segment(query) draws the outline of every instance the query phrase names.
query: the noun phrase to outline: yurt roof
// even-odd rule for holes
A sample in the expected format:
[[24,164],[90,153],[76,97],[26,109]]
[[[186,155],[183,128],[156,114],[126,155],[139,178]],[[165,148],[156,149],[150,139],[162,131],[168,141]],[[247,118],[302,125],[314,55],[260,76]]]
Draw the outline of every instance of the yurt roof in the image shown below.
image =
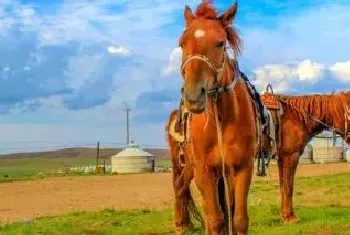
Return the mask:
[[129,143],[127,147],[122,151],[112,157],[126,157],[128,156],[133,157],[131,156],[138,157],[142,157],[153,156],[153,155],[145,151],[139,147],[139,145],[133,143]]

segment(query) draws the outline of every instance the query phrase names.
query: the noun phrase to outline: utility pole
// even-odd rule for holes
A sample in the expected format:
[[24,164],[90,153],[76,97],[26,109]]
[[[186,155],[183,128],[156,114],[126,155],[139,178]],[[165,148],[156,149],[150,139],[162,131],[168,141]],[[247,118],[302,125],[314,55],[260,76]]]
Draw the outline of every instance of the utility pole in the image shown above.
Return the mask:
[[129,138],[130,133],[129,130],[129,114],[131,110],[130,106],[124,101],[124,103],[123,101],[125,107],[124,111],[126,111],[126,144],[128,145],[130,141]]
[[99,165],[99,159],[100,155],[99,152],[100,148],[100,144],[101,143],[97,142],[97,148],[96,163],[96,170]]

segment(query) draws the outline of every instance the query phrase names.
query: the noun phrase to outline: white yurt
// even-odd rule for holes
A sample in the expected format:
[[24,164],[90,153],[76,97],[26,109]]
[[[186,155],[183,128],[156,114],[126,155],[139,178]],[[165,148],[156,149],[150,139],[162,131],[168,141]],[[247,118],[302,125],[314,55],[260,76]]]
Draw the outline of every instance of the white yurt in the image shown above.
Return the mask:
[[313,162],[313,148],[311,144],[308,144],[305,148],[302,155],[300,156],[299,163],[302,164],[312,164]]
[[111,173],[133,173],[150,172],[154,172],[154,156],[140,148],[139,146],[131,142],[124,150],[115,155],[111,156]]
[[345,151],[346,151],[345,157],[347,162],[350,162],[350,145],[347,146]]
[[315,163],[333,163],[340,162],[344,161],[344,150],[340,143],[336,143],[340,141],[336,141],[334,144],[333,142],[333,137],[331,136],[324,135],[320,135],[315,137],[312,141],[313,149],[313,159]]

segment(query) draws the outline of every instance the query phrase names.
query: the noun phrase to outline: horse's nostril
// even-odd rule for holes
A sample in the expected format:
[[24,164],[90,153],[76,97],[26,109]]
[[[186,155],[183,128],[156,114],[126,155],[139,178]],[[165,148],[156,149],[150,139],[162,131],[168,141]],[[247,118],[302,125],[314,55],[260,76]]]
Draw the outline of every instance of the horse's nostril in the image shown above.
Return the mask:
[[206,91],[204,87],[202,88],[201,89],[201,93],[204,94],[205,94]]
[[182,95],[184,91],[184,87],[182,87],[181,89],[181,93]]

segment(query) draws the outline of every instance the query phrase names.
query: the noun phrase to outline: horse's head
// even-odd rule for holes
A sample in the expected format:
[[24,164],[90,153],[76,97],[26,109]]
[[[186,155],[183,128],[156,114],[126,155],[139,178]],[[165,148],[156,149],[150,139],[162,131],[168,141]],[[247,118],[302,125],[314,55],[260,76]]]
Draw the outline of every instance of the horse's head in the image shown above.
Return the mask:
[[182,63],[181,70],[184,83],[182,90],[182,94],[185,106],[192,112],[196,113],[200,113],[204,111],[206,106],[206,94],[217,85],[222,77],[222,73],[226,62],[226,44],[229,43],[235,53],[239,53],[240,40],[234,28],[231,26],[237,12],[237,2],[221,15],[217,15],[216,9],[207,1],[203,1],[196,10],[195,15],[187,5],[184,10],[184,15],[186,27],[180,39],[179,44],[182,49]]

